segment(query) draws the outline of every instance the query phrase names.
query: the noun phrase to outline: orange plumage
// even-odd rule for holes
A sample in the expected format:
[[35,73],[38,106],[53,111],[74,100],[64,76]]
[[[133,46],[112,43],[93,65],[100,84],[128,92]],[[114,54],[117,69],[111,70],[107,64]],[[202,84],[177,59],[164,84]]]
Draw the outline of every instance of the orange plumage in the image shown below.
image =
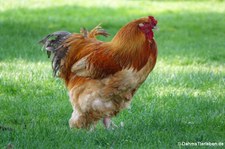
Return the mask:
[[[111,125],[110,118],[114,116],[129,105],[135,92],[145,80],[155,65],[157,56],[157,48],[155,40],[153,38],[153,33],[152,29],[156,26],[157,21],[151,16],[135,20],[122,27],[110,42],[104,42],[100,41],[95,38],[98,35],[108,36],[108,33],[99,26],[95,27],[90,33],[85,29],[81,29],[81,33],[57,32],[49,35],[40,41],[46,49],[48,54],[53,54],[52,65],[54,74],[58,76],[64,80],[69,92],[70,100],[74,111],[69,122],[70,127],[84,128],[88,128],[92,125],[95,125],[97,121],[103,118],[103,122],[107,128]],[[55,39],[49,39],[53,37]]]

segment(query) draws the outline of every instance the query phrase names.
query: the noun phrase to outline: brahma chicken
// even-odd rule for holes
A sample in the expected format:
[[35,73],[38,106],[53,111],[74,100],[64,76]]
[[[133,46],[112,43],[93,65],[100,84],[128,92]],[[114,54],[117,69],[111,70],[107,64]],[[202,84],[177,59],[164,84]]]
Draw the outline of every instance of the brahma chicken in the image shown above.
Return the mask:
[[154,35],[152,30],[156,27],[157,21],[153,16],[149,16],[135,20],[122,27],[110,42],[103,42],[96,39],[97,34],[98,35],[108,36],[109,35],[105,30],[98,26],[89,32],[85,29],[81,29],[81,33],[71,33],[63,31],[56,32],[48,35],[39,42],[43,45],[47,52],[48,56],[52,55],[52,67],[54,75],[63,79],[68,90],[71,104],[73,108],[73,112],[69,122],[69,127],[84,128],[90,128],[90,126],[94,126],[101,118],[105,127],[108,128],[112,125],[111,118],[115,116],[123,109],[129,106],[134,95],[134,94],[140,86],[146,79],[156,64],[157,54],[157,46],[155,41],[153,38]]

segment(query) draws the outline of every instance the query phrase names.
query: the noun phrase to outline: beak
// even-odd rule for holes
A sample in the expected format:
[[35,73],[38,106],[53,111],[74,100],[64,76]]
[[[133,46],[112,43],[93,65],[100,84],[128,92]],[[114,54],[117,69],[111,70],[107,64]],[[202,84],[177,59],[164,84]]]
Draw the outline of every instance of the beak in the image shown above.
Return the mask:
[[159,30],[158,26],[154,26],[153,29],[158,30]]

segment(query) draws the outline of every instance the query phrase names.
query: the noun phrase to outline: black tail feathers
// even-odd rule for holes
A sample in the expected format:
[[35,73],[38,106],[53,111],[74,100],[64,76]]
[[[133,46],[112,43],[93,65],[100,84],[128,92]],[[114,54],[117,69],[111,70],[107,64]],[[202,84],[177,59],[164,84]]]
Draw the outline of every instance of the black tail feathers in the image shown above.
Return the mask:
[[59,31],[48,35],[38,42],[43,45],[43,50],[44,48],[47,52],[48,58],[52,55],[53,55],[52,60],[52,64],[53,74],[54,76],[58,76],[58,72],[60,69],[61,64],[61,60],[65,57],[67,50],[67,48],[63,48],[61,45],[63,41],[64,41],[69,37],[71,33],[64,31]]
[[48,57],[49,57],[56,52],[60,45],[64,40],[68,38],[71,33],[66,31],[59,31],[48,35],[38,42],[43,45],[43,47],[47,52]]

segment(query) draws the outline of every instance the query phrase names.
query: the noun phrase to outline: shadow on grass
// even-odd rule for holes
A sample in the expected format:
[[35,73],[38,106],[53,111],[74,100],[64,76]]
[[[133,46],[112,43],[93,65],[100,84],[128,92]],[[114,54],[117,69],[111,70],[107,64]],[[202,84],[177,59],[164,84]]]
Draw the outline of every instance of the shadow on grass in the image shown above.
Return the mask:
[[[47,59],[43,52],[40,51],[41,47],[36,43],[44,36],[52,32],[60,30],[66,30],[72,32],[79,32],[80,27],[86,27],[90,29],[102,22],[102,26],[113,36],[107,39],[102,39],[109,41],[122,26],[133,19],[149,15],[149,12],[137,14],[128,8],[119,8],[115,9],[102,7],[104,8],[87,8],[75,6],[62,6],[64,7],[59,7],[40,9],[25,9],[9,10],[1,13],[2,21],[0,24],[1,28],[0,34],[3,35],[0,37],[1,45],[1,51],[0,60],[3,61],[18,59],[24,59],[28,61],[46,61]],[[151,13],[158,19],[159,23],[160,31],[155,33],[155,37],[158,43],[160,57],[167,60],[174,59],[174,55],[188,59],[203,59],[202,62],[213,61],[217,61],[222,62],[225,55],[223,51],[225,38],[223,35],[225,22],[219,20],[224,17],[222,13],[209,12],[199,13],[185,11],[181,12],[165,12],[157,14]],[[188,64],[192,62],[189,60]]]
[[[108,28],[117,30],[129,20],[128,9],[97,8],[88,8],[73,6],[66,6],[62,7],[57,7],[51,8],[30,10],[28,9],[23,9],[11,10],[1,13],[2,18],[0,35],[3,35],[0,37],[1,45],[1,50],[4,54],[0,54],[0,60],[11,60],[20,58],[25,59],[29,61],[36,61],[43,60],[44,54],[40,52],[41,47],[38,43],[38,41],[48,34],[54,32],[58,30],[66,30],[72,32],[79,32],[81,27],[86,27],[90,29],[101,23],[103,24],[104,28],[108,29]],[[120,16],[122,11],[126,17]],[[120,23],[115,23],[115,17],[118,22]]]

